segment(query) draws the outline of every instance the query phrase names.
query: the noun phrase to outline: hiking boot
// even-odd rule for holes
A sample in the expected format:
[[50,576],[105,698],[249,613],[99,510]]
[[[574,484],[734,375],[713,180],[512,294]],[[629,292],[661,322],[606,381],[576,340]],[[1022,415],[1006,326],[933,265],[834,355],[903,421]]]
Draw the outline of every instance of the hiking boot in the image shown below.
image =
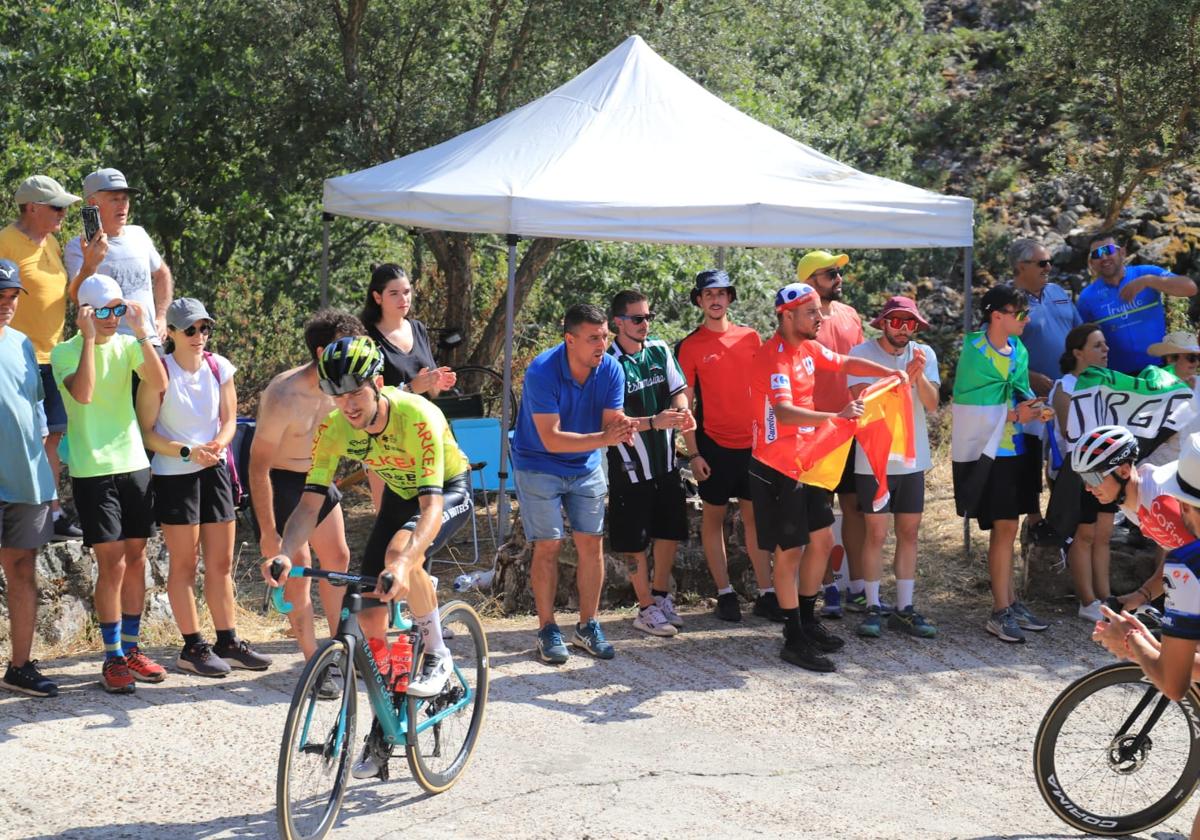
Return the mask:
[[879,606],[872,605],[868,607],[865,617],[859,625],[857,629],[857,634],[862,637],[875,638],[879,638],[882,634],[882,613]]
[[568,661],[569,653],[559,627],[552,622],[544,626],[537,635],[537,647],[539,656],[543,662],[551,664],[562,664]]
[[821,609],[820,613],[822,617],[840,619],[843,615],[843,611],[841,591],[836,584],[831,584],[823,588],[823,596],[824,604]]
[[1081,618],[1093,623],[1105,620],[1100,610],[1101,600],[1096,600],[1091,603],[1086,605],[1080,605],[1078,609],[1078,616]]
[[784,661],[811,671],[825,673],[834,672],[836,668],[835,664],[828,658],[824,656],[802,635],[796,638],[788,639],[785,632],[785,640],[780,652],[780,658]]
[[37,697],[56,697],[59,691],[57,684],[42,674],[37,667],[37,661],[31,659],[18,668],[10,663],[5,673],[0,685],[9,690]]
[[116,694],[130,694],[135,692],[135,679],[124,656],[106,658],[102,667],[101,684],[105,691]]
[[753,609],[753,613],[755,616],[767,619],[771,621],[780,623],[784,621],[784,616],[779,605],[776,593],[772,591],[760,593],[756,598]]
[[684,622],[675,609],[672,596],[669,594],[665,596],[654,596],[654,601],[668,622],[676,628],[682,628]]
[[339,667],[335,664],[329,664],[325,669],[317,690],[317,700],[337,700],[341,698],[344,679]]
[[1013,602],[1010,609],[1012,610],[1020,627],[1025,630],[1042,631],[1048,628],[1048,623],[1044,621],[1031,612],[1028,607],[1018,600]]
[[644,608],[639,609],[638,613],[633,622],[634,628],[651,635],[663,637],[670,637],[676,635],[678,631],[676,627],[668,621],[660,607],[654,603]]
[[718,619],[729,622],[741,622],[742,616],[739,598],[736,592],[731,592],[718,595],[715,614]]
[[1026,640],[1013,609],[1010,607],[1003,610],[992,613],[986,625],[986,630],[1003,641],[1011,643],[1022,643]]
[[73,540],[81,540],[83,536],[81,528],[72,520],[64,515],[53,521],[53,532],[50,538],[50,542],[59,542]]
[[140,651],[140,647],[134,645],[125,655],[128,669],[137,680],[150,683],[158,683],[164,681],[166,674],[165,669]]
[[818,621],[811,624],[801,624],[801,631],[804,637],[816,648],[827,653],[839,651],[844,647],[845,643],[844,639],[830,632]]
[[601,627],[597,620],[593,618],[583,625],[577,625],[572,641],[573,645],[580,647],[596,658],[609,660],[615,657],[615,651],[613,647],[605,638]]
[[888,629],[897,629],[917,638],[934,638],[937,634],[937,627],[929,622],[910,605],[902,610],[895,611],[888,619]]
[[409,682],[406,693],[411,696],[422,698],[436,697],[444,691],[453,672],[453,661],[449,649],[444,649],[437,652],[426,652],[422,664],[421,674]]
[[270,658],[253,650],[244,639],[238,639],[231,645],[223,645],[219,643],[213,646],[213,652],[227,663],[229,667],[254,671],[265,671],[271,664]]
[[217,678],[225,677],[231,670],[231,665],[214,653],[212,646],[205,642],[200,642],[195,644],[184,646],[176,661],[176,666],[179,670],[206,677]]

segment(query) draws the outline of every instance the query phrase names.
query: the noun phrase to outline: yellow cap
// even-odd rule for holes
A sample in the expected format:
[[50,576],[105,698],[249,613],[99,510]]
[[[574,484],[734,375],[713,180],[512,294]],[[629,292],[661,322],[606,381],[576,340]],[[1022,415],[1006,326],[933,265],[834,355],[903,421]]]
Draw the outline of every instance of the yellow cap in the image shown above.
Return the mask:
[[845,254],[834,255],[826,251],[819,250],[807,253],[800,261],[797,267],[797,278],[799,282],[806,282],[813,273],[820,270],[833,267],[843,267],[849,263],[849,257]]

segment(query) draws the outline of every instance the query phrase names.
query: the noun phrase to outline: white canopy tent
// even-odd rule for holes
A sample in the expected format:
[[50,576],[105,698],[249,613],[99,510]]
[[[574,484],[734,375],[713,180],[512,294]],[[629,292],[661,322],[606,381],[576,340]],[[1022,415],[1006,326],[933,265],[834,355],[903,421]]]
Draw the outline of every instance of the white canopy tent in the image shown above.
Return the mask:
[[[374,167],[324,181],[324,211],[333,214],[426,229],[509,235],[509,258],[502,428],[508,428],[516,242],[521,236],[715,246],[857,248],[964,247],[969,278],[974,204],[968,198],[945,196],[855,170],[747,116],[704,89],[656,54],[639,36],[632,36],[590,68],[551,93],[491,122],[438,145]],[[501,443],[501,524],[507,526],[507,495],[503,492],[508,452],[506,435]]]

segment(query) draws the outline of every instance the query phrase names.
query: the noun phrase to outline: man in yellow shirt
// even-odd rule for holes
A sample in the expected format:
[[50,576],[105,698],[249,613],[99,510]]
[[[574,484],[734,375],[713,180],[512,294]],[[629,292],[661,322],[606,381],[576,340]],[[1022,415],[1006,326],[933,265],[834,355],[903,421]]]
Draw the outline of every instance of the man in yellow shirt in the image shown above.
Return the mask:
[[[68,207],[82,199],[78,195],[69,194],[55,179],[41,175],[28,178],[17,187],[15,198],[19,211],[18,219],[0,231],[0,258],[10,260],[18,266],[21,284],[27,292],[10,325],[30,338],[34,347],[46,395],[44,404],[48,433],[43,441],[56,484],[61,472],[58,446],[67,425],[66,411],[50,370],[50,352],[62,339],[66,313],[67,277],[60,246],[54,235],[60,230]],[[52,504],[55,540],[78,539],[82,537],[81,529],[63,514],[56,499]]]

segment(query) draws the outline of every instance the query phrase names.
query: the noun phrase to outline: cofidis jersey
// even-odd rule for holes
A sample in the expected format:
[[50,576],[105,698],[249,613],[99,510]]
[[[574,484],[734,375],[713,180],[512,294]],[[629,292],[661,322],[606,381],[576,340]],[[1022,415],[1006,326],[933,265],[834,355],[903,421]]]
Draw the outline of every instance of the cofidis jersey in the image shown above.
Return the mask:
[[1200,580],[1197,576],[1200,571],[1200,539],[1173,551],[1167,555],[1163,575],[1166,603],[1162,626],[1163,635],[1193,640],[1200,640]]

